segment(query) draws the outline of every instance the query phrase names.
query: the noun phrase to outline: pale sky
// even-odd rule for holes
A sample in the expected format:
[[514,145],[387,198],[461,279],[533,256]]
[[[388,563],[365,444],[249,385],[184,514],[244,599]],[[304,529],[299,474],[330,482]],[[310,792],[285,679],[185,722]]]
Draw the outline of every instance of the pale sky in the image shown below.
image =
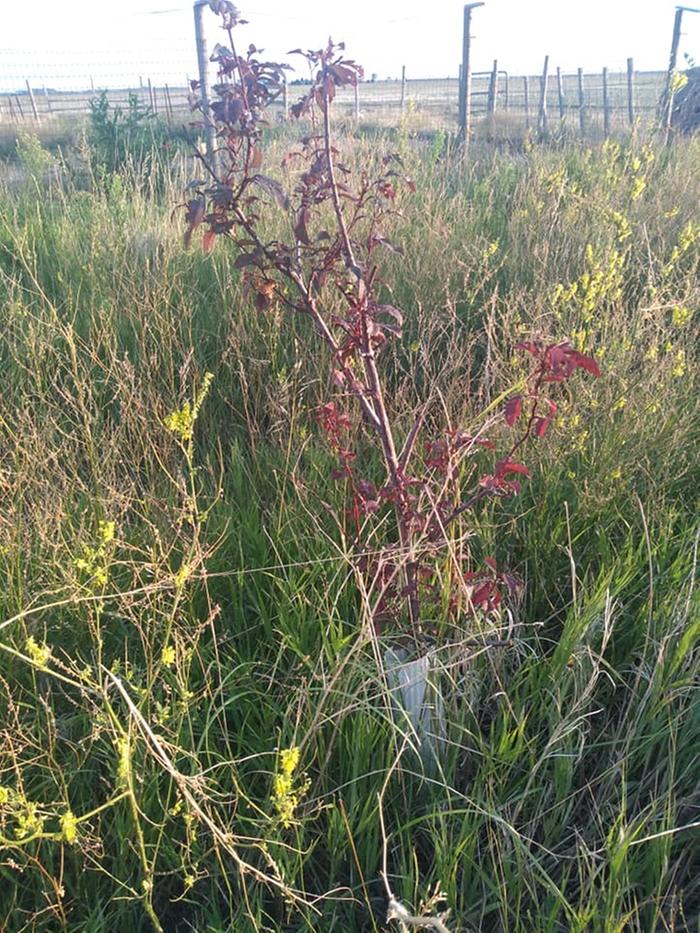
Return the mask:
[[[192,6],[182,0],[115,0],[109,4],[93,0],[0,0],[0,88],[21,85],[26,77],[38,86],[83,87],[91,74],[97,84],[137,84],[139,75],[176,84],[195,72]],[[624,69],[627,57],[633,56],[637,70],[663,69],[668,61],[675,0],[489,0],[473,14],[473,57],[475,70],[489,70],[494,58],[512,74],[539,73],[545,53],[550,55],[550,66],[573,72],[579,66],[594,72],[606,65],[611,71]],[[328,36],[347,42],[348,54],[364,65],[366,76],[397,77],[405,63],[408,77],[455,77],[461,56],[462,3],[451,0],[355,0],[341,4],[319,0],[299,0],[294,4],[280,0],[247,0],[239,5],[251,24],[240,30],[241,44],[253,42],[275,58],[295,47],[319,47]],[[700,13],[686,13],[681,48],[700,61]],[[211,46],[222,37],[212,13],[206,12]]]

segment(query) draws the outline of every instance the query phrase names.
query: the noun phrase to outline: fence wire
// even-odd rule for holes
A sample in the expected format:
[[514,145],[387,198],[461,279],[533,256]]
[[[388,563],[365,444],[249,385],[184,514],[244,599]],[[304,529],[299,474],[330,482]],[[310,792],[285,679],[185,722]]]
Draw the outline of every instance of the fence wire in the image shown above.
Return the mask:
[[[184,43],[168,48],[168,57],[143,58],[137,54],[105,53],[97,58],[53,56],[49,61],[38,56],[0,48],[0,124],[8,128],[86,119],[91,101],[104,91],[112,107],[127,108],[130,97],[168,121],[181,123],[189,118],[188,81],[198,75],[192,44]],[[596,132],[605,124],[609,130],[634,122],[646,122],[654,119],[667,77],[664,72],[633,72],[630,82],[627,72],[607,71],[607,95],[603,72],[579,74],[549,74],[544,109],[542,105],[542,75],[513,75],[501,69],[495,73],[480,72],[473,75],[470,108],[475,120],[485,117],[507,124],[553,129],[558,123]],[[341,112],[352,119],[399,127],[405,120],[419,128],[457,130],[460,92],[459,77],[410,78],[361,82],[358,88],[340,88],[335,100]],[[287,106],[293,104],[309,85],[290,83],[286,95]],[[277,116],[283,117],[284,105],[280,99]]]

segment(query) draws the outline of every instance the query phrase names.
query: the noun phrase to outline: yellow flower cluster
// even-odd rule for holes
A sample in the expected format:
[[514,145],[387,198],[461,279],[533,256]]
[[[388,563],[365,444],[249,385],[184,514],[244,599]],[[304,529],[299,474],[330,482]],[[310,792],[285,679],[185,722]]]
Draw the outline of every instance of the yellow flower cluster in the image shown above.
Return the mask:
[[161,655],[161,661],[165,667],[172,667],[176,660],[176,653],[174,645],[168,645],[163,648]]
[[84,545],[82,556],[74,561],[75,568],[95,587],[105,587],[109,578],[107,558],[109,545],[114,541],[116,529],[114,521],[100,520],[98,524],[97,535],[97,542],[96,546]]
[[690,320],[693,313],[690,308],[682,306],[673,307],[672,314],[672,319],[674,327],[683,328]]
[[73,813],[69,809],[61,816],[60,823],[63,840],[70,844],[77,842],[77,819]]
[[568,304],[573,310],[578,311],[584,321],[589,322],[604,303],[617,301],[621,298],[624,279],[623,274],[624,259],[620,252],[614,248],[606,257],[598,256],[590,243],[586,248],[586,271],[576,280],[567,286],[558,284],[553,291],[551,301],[557,311],[563,306]]
[[21,840],[33,836],[41,834],[43,830],[45,818],[39,812],[39,807],[37,803],[26,800],[23,800],[21,809],[16,814],[16,818],[17,824],[14,831],[16,839]]
[[28,656],[37,667],[44,670],[48,668],[48,663],[51,657],[51,649],[44,644],[40,645],[37,643],[33,636],[30,636],[25,643],[25,648]]
[[279,752],[279,767],[273,783],[272,802],[279,821],[284,828],[288,828],[294,824],[296,811],[309,786],[309,782],[296,775],[300,759],[300,747],[290,747]]
[[201,387],[192,404],[188,399],[182,406],[166,416],[163,423],[183,444],[189,444],[193,437],[194,427],[202,405],[208,394],[213,378],[213,373],[206,372]]
[[679,234],[677,242],[672,251],[668,261],[661,270],[662,278],[668,279],[675,269],[681,259],[694,245],[700,241],[700,224],[695,224],[692,220],[688,222]]

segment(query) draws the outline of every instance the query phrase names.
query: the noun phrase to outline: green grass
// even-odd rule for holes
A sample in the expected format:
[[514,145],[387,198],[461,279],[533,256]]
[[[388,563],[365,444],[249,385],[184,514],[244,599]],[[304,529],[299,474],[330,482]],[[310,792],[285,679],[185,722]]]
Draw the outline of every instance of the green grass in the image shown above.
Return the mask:
[[[486,549],[526,579],[526,596],[508,615],[454,627],[435,655],[436,676],[445,698],[447,736],[437,773],[424,773],[390,698],[379,660],[394,636],[372,637],[327,504],[340,501],[311,411],[330,394],[306,322],[252,310],[223,243],[209,256],[181,247],[181,220],[172,216],[191,169],[179,155],[157,184],[128,171],[96,179],[25,142],[18,175],[0,190],[0,359],[4,379],[0,412],[0,829],[0,929],[81,931],[150,930],[156,921],[167,931],[378,930],[386,928],[385,865],[395,897],[416,912],[440,888],[451,911],[450,930],[536,931],[691,930],[698,924],[699,607],[697,584],[700,399],[698,380],[700,142],[689,140],[664,151],[634,140],[589,148],[567,142],[510,156],[476,144],[469,165],[404,131],[396,137],[419,191],[404,197],[391,235],[406,251],[387,260],[385,276],[407,317],[404,338],[387,359],[391,406],[409,420],[416,402],[431,399],[430,416],[464,426],[522,374],[512,347],[533,332],[572,339],[601,358],[601,380],[577,379],[556,431],[526,452],[534,474],[517,499],[481,512],[474,526]],[[298,822],[284,829],[272,801],[278,749],[300,746]],[[189,444],[180,445],[162,420],[198,392],[208,371],[214,378]],[[384,140],[348,135],[341,144],[359,164]],[[477,649],[466,642],[484,636],[513,638],[513,648]],[[68,810],[79,820],[74,843],[60,825]],[[278,166],[286,133],[280,130],[269,160]]]

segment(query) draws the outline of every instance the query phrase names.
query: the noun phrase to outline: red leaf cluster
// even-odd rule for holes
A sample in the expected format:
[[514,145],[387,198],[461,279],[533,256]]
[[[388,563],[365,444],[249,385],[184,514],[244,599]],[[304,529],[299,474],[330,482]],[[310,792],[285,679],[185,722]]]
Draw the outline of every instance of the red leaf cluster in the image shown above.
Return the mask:
[[484,561],[485,567],[479,571],[464,573],[464,580],[468,587],[470,604],[473,610],[480,610],[487,613],[496,612],[501,606],[504,588],[511,597],[516,597],[522,588],[522,582],[518,576],[509,572],[499,570],[495,560],[488,556]]
[[[366,166],[354,172],[344,162],[332,135],[331,110],[338,88],[355,85],[363,78],[360,66],[344,55],[344,45],[329,41],[323,49],[300,51],[312,69],[311,89],[290,109],[293,116],[309,119],[304,135],[283,161],[284,183],[262,171],[265,154],[263,136],[267,106],[282,94],[287,66],[265,60],[252,44],[242,56],[235,49],[233,31],[243,20],[230,0],[210,0],[231,42],[213,49],[220,76],[205,121],[215,124],[218,142],[217,163],[196,152],[207,175],[189,185],[185,205],[185,245],[202,226],[204,251],[210,252],[218,236],[224,236],[236,252],[231,266],[240,272],[248,298],[259,312],[275,307],[305,318],[311,326],[302,332],[317,335],[328,351],[328,380],[343,402],[331,400],[315,409],[316,421],[335,460],[330,477],[342,481],[337,524],[352,541],[354,563],[374,601],[375,619],[409,618],[415,635],[420,632],[422,605],[440,612],[463,604],[465,583],[472,609],[497,613],[506,597],[516,595],[521,582],[487,557],[482,570],[460,574],[445,595],[442,562],[449,547],[452,563],[467,559],[454,551],[454,542],[463,536],[445,531],[453,522],[486,501],[516,495],[531,471],[520,461],[526,440],[545,437],[558,408],[553,396],[577,369],[600,376],[595,359],[576,350],[568,341],[550,343],[538,338],[517,345],[532,357],[533,366],[521,390],[506,402],[503,413],[506,426],[516,431],[515,440],[497,453],[494,442],[481,434],[432,424],[432,439],[426,442],[424,411],[406,429],[404,412],[393,412],[381,367],[389,341],[402,339],[404,313],[387,299],[392,292],[380,282],[383,249],[403,256],[403,251],[384,232],[400,208],[401,194],[417,188],[395,153],[368,159]],[[270,240],[261,222],[262,211],[271,207],[284,212],[286,233]],[[381,458],[385,476],[372,479],[363,473],[365,440]],[[191,85],[193,107],[203,110],[196,81]],[[415,470],[416,451],[424,449],[423,463]],[[493,466],[481,466],[491,450]],[[362,415],[350,419],[352,403]]]

